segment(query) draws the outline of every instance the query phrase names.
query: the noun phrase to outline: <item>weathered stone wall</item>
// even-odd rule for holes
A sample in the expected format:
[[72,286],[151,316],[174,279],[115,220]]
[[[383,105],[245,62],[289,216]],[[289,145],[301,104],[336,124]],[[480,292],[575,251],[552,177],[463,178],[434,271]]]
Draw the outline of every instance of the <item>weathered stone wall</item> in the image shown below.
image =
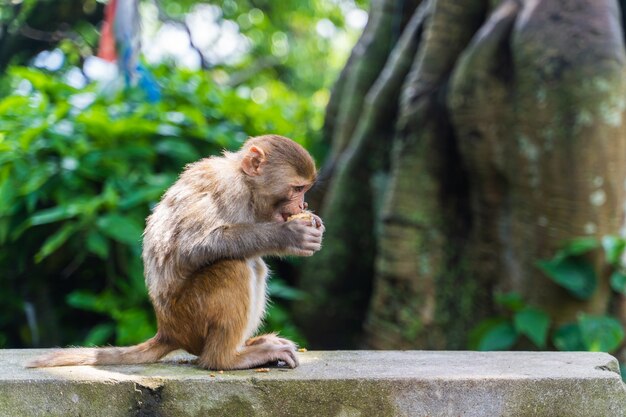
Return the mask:
[[149,365],[24,369],[23,364],[43,350],[0,350],[0,416],[246,416],[316,416],[368,417],[373,416],[585,416],[622,417],[626,415],[626,388],[620,379],[616,359],[605,353],[504,352],[345,351],[337,352],[307,352],[301,354],[301,366],[294,370],[271,368],[268,373],[253,370],[217,372],[198,369],[190,363],[187,356],[174,354],[161,363]]

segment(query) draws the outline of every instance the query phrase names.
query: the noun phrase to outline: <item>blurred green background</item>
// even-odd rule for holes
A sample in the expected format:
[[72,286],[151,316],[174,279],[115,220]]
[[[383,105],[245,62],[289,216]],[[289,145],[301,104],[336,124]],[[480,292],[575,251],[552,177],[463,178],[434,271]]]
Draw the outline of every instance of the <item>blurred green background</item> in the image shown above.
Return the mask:
[[[155,334],[155,322],[145,290],[140,254],[144,218],[186,164],[225,149],[237,149],[247,137],[271,132],[294,138],[322,160],[327,149],[320,136],[329,90],[359,34],[366,12],[354,2],[294,1],[259,3],[252,1],[225,1],[216,6],[197,1],[141,2],[144,62],[161,89],[161,99],[152,104],[141,87],[128,88],[115,76],[116,66],[95,58],[105,2],[97,1],[25,1],[0,5],[0,93],[0,347],[26,347],[86,344],[133,344]],[[286,283],[279,270],[269,287],[273,300],[265,326],[305,344],[282,304],[303,295]],[[189,44],[188,29],[202,48],[195,51]],[[345,23],[349,14],[357,17],[356,26]]]

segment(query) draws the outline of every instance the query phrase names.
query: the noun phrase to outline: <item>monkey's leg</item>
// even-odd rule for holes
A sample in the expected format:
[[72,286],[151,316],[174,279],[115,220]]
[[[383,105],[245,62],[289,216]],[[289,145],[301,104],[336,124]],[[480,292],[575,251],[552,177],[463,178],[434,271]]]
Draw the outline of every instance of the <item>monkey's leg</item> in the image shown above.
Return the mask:
[[263,313],[258,302],[261,294],[256,293],[265,286],[256,285],[261,277],[257,276],[258,272],[266,272],[262,269],[253,268],[247,261],[230,260],[220,262],[212,267],[210,271],[205,271],[204,282],[211,283],[212,289],[207,292],[204,304],[212,311],[207,311],[206,336],[204,346],[198,360],[199,365],[211,369],[245,369],[277,361],[282,361],[292,368],[298,365],[295,344],[276,343],[279,338],[267,338],[247,347],[243,344],[260,320],[258,315]]
[[[225,370],[232,369],[248,369],[254,367],[279,361],[283,361],[288,367],[293,368],[297,367],[299,363],[296,353],[296,349],[294,343],[284,344],[282,342],[276,343],[272,341],[265,340],[258,343],[241,347],[235,345],[225,346],[227,345],[218,346],[214,343],[207,343],[203,352],[198,361],[198,364],[209,369]],[[218,339],[210,339],[213,342]]]

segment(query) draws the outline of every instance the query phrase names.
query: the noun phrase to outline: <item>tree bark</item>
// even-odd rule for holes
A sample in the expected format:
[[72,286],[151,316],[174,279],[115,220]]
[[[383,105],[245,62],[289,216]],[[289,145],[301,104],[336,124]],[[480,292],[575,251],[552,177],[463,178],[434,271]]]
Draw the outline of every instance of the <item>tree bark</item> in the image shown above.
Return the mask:
[[[463,335],[455,336],[455,327],[464,327],[465,319],[472,317],[476,299],[488,299],[475,282],[462,280],[462,266],[459,262],[459,246],[463,241],[466,214],[463,209],[466,188],[456,145],[445,110],[443,99],[448,79],[458,56],[479,26],[487,9],[483,1],[435,1],[433,15],[411,72],[402,91],[398,131],[396,136],[391,181],[388,188],[387,201],[381,219],[381,230],[374,291],[367,321],[367,345],[376,348],[406,348],[415,346],[432,348],[461,347]],[[456,341],[448,347],[448,339]]]
[[[499,291],[518,291],[530,304],[547,310],[556,324],[574,321],[580,311],[596,314],[623,312],[624,300],[611,294],[606,278],[589,301],[576,300],[551,281],[535,266],[538,260],[551,258],[565,241],[582,236],[598,237],[623,231],[626,169],[626,73],[623,33],[617,1],[549,0],[432,0],[427,2],[431,14],[422,33],[411,47],[397,45],[378,81],[370,88],[356,124],[348,124],[349,144],[336,147],[337,163],[322,213],[328,225],[324,251],[305,264],[303,288],[317,290],[306,312],[311,318],[316,311],[323,328],[310,321],[307,330],[340,338],[341,328],[349,329],[350,341],[361,340],[374,348],[467,348],[467,332],[483,318],[496,314],[492,296]],[[363,340],[356,330],[366,298],[370,296]],[[601,253],[590,254],[598,275],[603,277]],[[412,68],[407,74],[406,63],[412,61]],[[407,24],[404,36],[414,29]],[[337,118],[337,130],[345,119]]]
[[[449,97],[449,106],[462,155],[469,172],[473,233],[469,240],[472,250],[466,256],[471,270],[495,283],[497,290],[519,292],[531,303],[547,310],[557,323],[572,321],[581,309],[598,315],[607,311],[610,292],[605,280],[590,301],[577,301],[543,275],[536,266],[537,260],[551,258],[564,241],[581,236],[600,236],[618,233],[623,222],[624,182],[626,175],[626,146],[623,123],[626,93],[624,48],[616,3],[610,1],[590,2],[569,0],[558,2],[525,2],[520,10],[515,1],[505,1],[486,23],[465,52],[457,69]],[[602,254],[597,252],[593,261],[601,272]]]
[[[387,156],[391,141],[388,132],[392,131],[397,107],[394,103],[420,39],[421,30],[426,14],[426,7],[420,7],[406,27],[385,68],[378,71],[380,75],[361,104],[357,102],[354,94],[349,94],[349,106],[363,109],[349,145],[335,162],[326,165],[326,174],[332,169],[334,175],[329,184],[328,198],[324,203],[321,213],[325,220],[327,231],[325,250],[304,263],[301,276],[301,285],[310,295],[309,299],[298,306],[296,312],[300,324],[307,330],[315,329],[321,320],[327,323],[324,333],[309,332],[310,340],[319,347],[332,348],[343,346],[356,346],[361,335],[361,328],[369,297],[375,250],[375,239],[372,233],[375,220],[374,212],[381,199],[381,185],[388,170]],[[382,24],[391,33],[394,20],[394,10],[388,6],[385,12],[388,16],[378,18],[378,23],[372,23],[378,34]],[[345,125],[334,141],[337,153],[346,146],[343,142],[348,129]],[[396,11],[404,21],[404,13],[413,14],[413,8]],[[372,39],[366,28],[363,38]],[[344,90],[355,92],[354,84],[350,90],[346,84]],[[344,112],[341,124],[348,123]],[[366,64],[361,63],[361,71],[365,71]],[[384,59],[389,52],[383,51]],[[340,281],[334,277],[344,277]],[[387,42],[388,36],[381,41]]]

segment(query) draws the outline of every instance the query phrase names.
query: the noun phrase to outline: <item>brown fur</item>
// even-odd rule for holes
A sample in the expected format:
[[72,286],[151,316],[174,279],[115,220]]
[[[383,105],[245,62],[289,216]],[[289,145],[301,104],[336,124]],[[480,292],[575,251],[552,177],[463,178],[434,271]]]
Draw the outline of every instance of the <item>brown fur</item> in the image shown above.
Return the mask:
[[242,369],[282,360],[291,368],[298,365],[295,344],[274,334],[252,337],[260,324],[265,311],[267,268],[260,256],[287,254],[309,256],[320,249],[324,228],[318,216],[313,226],[305,221],[283,221],[290,215],[305,209],[304,194],[316,177],[314,162],[304,149],[289,139],[274,135],[249,139],[239,152],[201,160],[186,167],[179,179],[165,194],[147,221],[143,253],[146,281],[157,319],[159,329],[155,337],[139,345],[123,348],[90,348],[64,349],[36,359],[27,365],[31,367],[74,365],[98,365],[154,362],[172,350],[183,349],[198,356],[198,365],[213,369]]

